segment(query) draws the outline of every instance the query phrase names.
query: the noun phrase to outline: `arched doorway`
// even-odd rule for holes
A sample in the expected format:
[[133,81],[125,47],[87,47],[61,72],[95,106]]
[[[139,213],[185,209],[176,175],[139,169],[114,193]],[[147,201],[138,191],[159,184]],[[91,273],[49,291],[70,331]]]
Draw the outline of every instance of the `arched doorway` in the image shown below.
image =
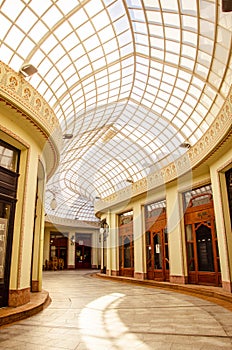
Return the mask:
[[211,190],[207,193],[202,193],[192,196],[190,200],[184,216],[186,241],[188,272],[188,283],[217,286],[221,286],[221,278],[218,248],[214,213],[213,200]]
[[126,212],[128,213],[121,214],[119,217],[119,275],[121,276],[132,277],[134,276],[134,247],[133,224],[133,212]]
[[145,215],[146,237],[146,256],[147,274],[147,278],[151,280],[164,281],[169,281],[169,261],[168,240],[166,213],[166,201],[159,201],[161,202],[150,204],[145,207]]

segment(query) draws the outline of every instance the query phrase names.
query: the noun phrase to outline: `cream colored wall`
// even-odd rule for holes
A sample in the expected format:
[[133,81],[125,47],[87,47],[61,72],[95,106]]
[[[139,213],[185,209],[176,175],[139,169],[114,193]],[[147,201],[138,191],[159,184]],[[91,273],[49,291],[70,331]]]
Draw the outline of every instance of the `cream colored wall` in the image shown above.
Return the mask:
[[136,277],[142,277],[145,270],[144,261],[144,236],[143,223],[144,221],[142,209],[140,201],[138,201],[133,204],[133,224],[134,246],[134,267],[135,277],[137,273],[139,275]]
[[176,278],[184,275],[183,254],[183,247],[182,243],[183,241],[181,227],[181,222],[182,214],[180,209],[179,200],[180,200],[178,192],[178,188],[176,183],[167,186],[166,194],[166,201],[167,209],[166,207],[167,219],[168,240],[169,252],[169,259],[170,265],[169,263],[170,273],[170,281],[174,277]]
[[30,127],[26,129],[23,121],[21,123],[20,114],[15,114],[13,111],[1,106],[0,110],[1,130],[0,135],[1,139],[7,142],[21,150],[20,163],[17,197],[18,199],[16,207],[14,230],[12,250],[12,257],[10,279],[10,289],[15,290],[19,289],[30,288],[31,257],[32,251],[32,243],[34,224],[35,203],[38,163],[39,158],[43,161],[42,150],[42,145],[37,144],[38,138],[31,132]]
[[45,261],[48,260],[49,260],[49,256],[50,240],[50,229],[45,227],[44,232],[44,238],[43,255],[43,265],[45,265]]
[[32,288],[33,292],[42,290],[42,281],[43,259],[44,233],[44,216],[45,212],[44,207],[45,185],[46,181],[45,167],[42,161],[39,161],[38,165],[37,188],[36,212],[36,215],[34,231],[33,257],[32,274]]
[[232,272],[232,237],[230,216],[229,212],[227,191],[226,188],[225,171],[232,167],[232,149],[228,149],[228,151],[219,155],[221,156],[210,165],[210,171],[212,184],[214,204],[216,224],[220,259],[222,278],[223,283],[227,285],[227,289],[231,290]]
[[69,267],[75,268],[75,244],[71,244],[71,239],[73,235],[75,238],[75,230],[73,230],[71,229],[68,233],[68,255],[67,264],[69,268],[71,268]]
[[111,213],[111,219],[110,223],[111,225],[109,229],[109,234],[111,241],[111,251],[112,257],[111,262],[111,266],[112,272],[113,270],[116,275],[116,273],[119,269],[119,249],[118,244],[119,246],[118,233],[118,218],[116,214],[115,213]]

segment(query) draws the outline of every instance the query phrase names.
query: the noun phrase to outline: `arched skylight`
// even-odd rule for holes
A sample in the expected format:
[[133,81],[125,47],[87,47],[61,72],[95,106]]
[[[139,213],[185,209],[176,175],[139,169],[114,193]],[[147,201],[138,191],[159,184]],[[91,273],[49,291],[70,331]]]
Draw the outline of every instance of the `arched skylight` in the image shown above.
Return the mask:
[[178,158],[186,150],[180,147],[180,143],[187,142],[194,145],[208,129],[217,115],[227,95],[231,82],[231,42],[232,18],[231,13],[222,13],[219,0],[84,0],[62,0],[56,1],[46,0],[16,1],[2,0],[0,9],[1,39],[0,58],[17,72],[24,63],[30,62],[38,69],[38,73],[29,78],[30,83],[41,93],[54,110],[61,124],[64,134],[73,134],[73,138],[65,140],[60,165],[48,186],[51,190],[58,188],[61,201],[55,212],[57,216],[75,218],[78,199],[93,201],[97,196],[103,198],[128,185],[128,178],[135,182]]

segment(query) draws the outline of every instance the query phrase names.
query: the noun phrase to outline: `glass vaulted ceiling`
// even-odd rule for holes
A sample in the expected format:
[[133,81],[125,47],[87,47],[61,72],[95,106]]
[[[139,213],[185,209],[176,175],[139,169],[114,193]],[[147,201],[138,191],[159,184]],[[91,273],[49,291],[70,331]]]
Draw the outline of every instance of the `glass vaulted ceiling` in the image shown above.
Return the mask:
[[34,0],[16,1],[4,0],[0,2],[1,43],[0,58],[17,72],[24,63],[30,62],[38,68],[38,73],[29,78],[30,83],[41,93],[54,110],[60,122],[64,134],[73,134],[73,139],[64,141],[60,164],[55,175],[48,183],[47,202],[47,212],[51,211],[49,204],[55,193],[58,206],[52,213],[62,218],[95,220],[92,203],[96,197],[104,198],[128,185],[127,178],[135,182],[178,158],[186,150],[178,146],[187,140],[193,146],[212,124],[227,94],[232,81],[231,74],[231,13],[222,13],[220,1],[214,0],[203,1],[199,0],[57,0]]

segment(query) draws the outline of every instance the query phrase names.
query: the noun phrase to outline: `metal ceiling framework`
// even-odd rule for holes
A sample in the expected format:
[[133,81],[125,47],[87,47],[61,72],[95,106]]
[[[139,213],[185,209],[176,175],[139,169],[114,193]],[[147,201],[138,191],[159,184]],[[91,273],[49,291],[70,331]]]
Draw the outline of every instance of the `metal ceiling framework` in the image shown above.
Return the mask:
[[182,155],[187,150],[179,146],[186,142],[193,146],[210,127],[215,119],[228,93],[232,81],[231,74],[231,47],[232,13],[222,13],[220,1],[214,0],[79,0],[24,0],[2,0],[0,4],[1,41],[0,52],[1,60],[17,71],[25,64],[30,63],[37,69],[37,73],[27,78],[52,107],[62,126],[63,134],[74,135],[64,140],[60,164],[54,176],[49,180],[46,204],[46,213],[51,212],[49,204],[52,198],[52,192],[56,194],[57,207],[52,211],[53,215],[63,218],[75,219],[78,211],[78,219],[92,221],[97,220],[94,215],[93,203],[96,197],[103,199],[128,185],[127,179],[135,182],[145,177],[156,168],[162,168]]

